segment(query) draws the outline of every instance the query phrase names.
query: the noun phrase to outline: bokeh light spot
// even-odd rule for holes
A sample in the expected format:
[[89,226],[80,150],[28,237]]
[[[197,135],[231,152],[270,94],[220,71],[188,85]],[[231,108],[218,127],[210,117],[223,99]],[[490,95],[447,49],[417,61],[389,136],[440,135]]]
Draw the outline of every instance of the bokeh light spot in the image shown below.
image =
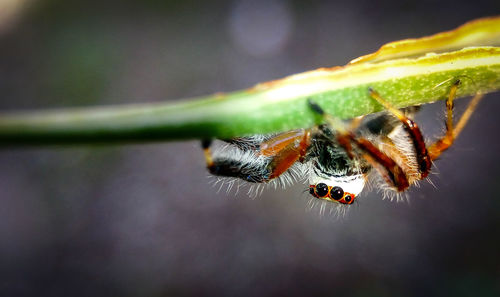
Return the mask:
[[235,2],[232,8],[228,24],[231,37],[234,44],[240,49],[253,56],[268,56],[278,53],[286,44],[289,38],[292,28],[293,22],[291,11],[288,2],[279,0],[263,1],[240,0]]

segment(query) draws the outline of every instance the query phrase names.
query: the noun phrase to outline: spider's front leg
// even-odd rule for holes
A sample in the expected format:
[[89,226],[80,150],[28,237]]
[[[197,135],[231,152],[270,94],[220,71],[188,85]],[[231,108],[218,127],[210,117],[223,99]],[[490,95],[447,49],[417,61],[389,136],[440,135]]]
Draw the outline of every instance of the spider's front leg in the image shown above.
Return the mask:
[[249,182],[257,183],[264,182],[268,179],[268,175],[265,164],[256,158],[252,159],[251,157],[253,154],[249,151],[247,157],[244,151],[237,148],[229,154],[228,152],[224,155],[214,157],[211,150],[212,140],[202,140],[202,146],[207,166],[207,168],[211,174],[219,176],[232,177],[240,178]]
[[236,146],[231,150],[223,151],[214,157],[210,149],[211,141],[202,141],[203,148],[208,170],[214,175],[239,178],[249,182],[258,183],[267,182],[280,176],[290,168],[295,162],[300,161],[304,158],[310,145],[311,132],[307,129],[299,129],[286,132],[270,137],[263,139],[261,143],[249,146],[240,144],[246,142],[245,138],[226,141]]

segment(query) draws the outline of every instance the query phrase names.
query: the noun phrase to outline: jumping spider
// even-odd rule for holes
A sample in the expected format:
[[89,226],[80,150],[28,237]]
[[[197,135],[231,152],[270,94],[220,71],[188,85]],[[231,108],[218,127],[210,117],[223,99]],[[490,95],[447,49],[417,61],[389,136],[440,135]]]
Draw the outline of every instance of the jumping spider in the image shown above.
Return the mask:
[[[208,169],[213,175],[238,178],[251,183],[276,183],[286,184],[291,182],[292,178],[309,178],[309,193],[316,198],[345,205],[351,205],[363,189],[369,178],[382,178],[378,184],[384,189],[397,195],[428,176],[434,160],[450,147],[467,122],[483,95],[477,94],[472,100],[455,127],[453,123],[453,101],[461,80],[457,80],[452,85],[446,101],[446,133],[431,145],[426,145],[420,129],[411,118],[418,108],[397,109],[385,100],[373,89],[368,90],[371,97],[384,107],[388,111],[354,119],[348,124],[325,113],[319,105],[310,100],[308,102],[312,110],[322,116],[324,124],[308,129],[299,129],[277,134],[261,135],[225,140],[230,148],[221,151],[213,157],[210,149],[210,141],[202,141]],[[369,174],[374,168],[379,174]]]

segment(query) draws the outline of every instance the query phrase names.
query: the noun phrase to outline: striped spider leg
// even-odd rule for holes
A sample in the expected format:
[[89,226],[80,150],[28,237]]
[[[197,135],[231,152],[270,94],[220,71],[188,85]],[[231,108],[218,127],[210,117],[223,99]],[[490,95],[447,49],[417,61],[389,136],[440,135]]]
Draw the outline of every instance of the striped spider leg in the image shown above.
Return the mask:
[[204,150],[208,170],[214,175],[239,178],[250,183],[267,183],[279,177],[289,169],[292,165],[298,161],[302,161],[306,154],[311,140],[311,129],[297,129],[274,135],[258,135],[251,137],[246,137],[223,140],[233,146],[231,150],[225,150],[214,157],[210,149],[211,141],[202,141],[202,146]]

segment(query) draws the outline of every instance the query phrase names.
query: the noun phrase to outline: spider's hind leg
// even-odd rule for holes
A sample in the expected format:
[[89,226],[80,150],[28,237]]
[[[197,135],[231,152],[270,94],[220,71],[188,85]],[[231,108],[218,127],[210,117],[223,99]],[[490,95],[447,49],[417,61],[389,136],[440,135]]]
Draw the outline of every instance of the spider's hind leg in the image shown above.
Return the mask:
[[456,93],[461,83],[458,78],[451,87],[446,102],[447,115],[446,124],[446,132],[444,136],[439,139],[427,148],[420,129],[416,123],[399,110],[395,108],[372,89],[369,90],[370,96],[386,108],[391,113],[401,121],[413,142],[419,167],[420,175],[420,179],[427,177],[431,169],[432,161],[438,158],[442,152],[448,149],[452,144],[464,127],[483,96],[482,94],[476,94],[469,104],[466,110],[461,117],[455,128],[453,124],[453,101],[456,97]]
[[447,118],[446,123],[446,131],[445,135],[433,143],[429,148],[429,154],[432,160],[436,159],[440,156],[442,152],[448,149],[453,143],[463,129],[467,123],[470,117],[475,110],[478,104],[484,95],[479,93],[474,96],[469,103],[466,109],[463,113],[458,122],[454,128],[453,121],[453,108],[454,106],[453,101],[455,97],[457,90],[460,84],[460,80],[457,80],[452,87],[449,95],[446,101]]

